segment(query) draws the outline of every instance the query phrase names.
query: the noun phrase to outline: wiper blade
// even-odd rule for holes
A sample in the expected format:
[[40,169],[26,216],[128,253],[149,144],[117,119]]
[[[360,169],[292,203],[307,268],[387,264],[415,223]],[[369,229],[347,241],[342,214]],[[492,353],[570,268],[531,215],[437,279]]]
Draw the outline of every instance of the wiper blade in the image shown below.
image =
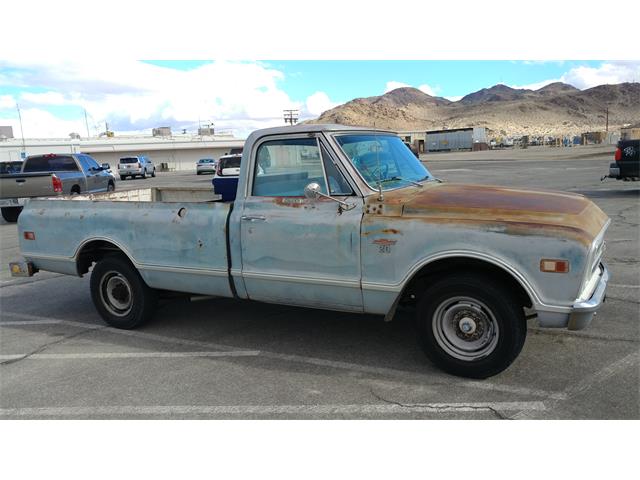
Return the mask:
[[[423,185],[417,181],[415,181],[396,176],[392,177],[380,180],[380,183],[383,183],[391,181],[404,181],[412,184],[416,186],[423,187]],[[426,177],[426,178],[422,180],[425,180],[429,177]]]

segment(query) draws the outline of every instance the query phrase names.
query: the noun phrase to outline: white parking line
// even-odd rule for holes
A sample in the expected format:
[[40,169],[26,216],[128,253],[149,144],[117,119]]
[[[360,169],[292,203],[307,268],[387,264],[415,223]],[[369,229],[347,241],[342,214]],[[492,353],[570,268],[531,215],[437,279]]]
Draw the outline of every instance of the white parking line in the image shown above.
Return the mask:
[[443,172],[469,172],[473,171],[472,169],[460,168],[456,169],[434,169],[435,174],[436,173]]
[[141,358],[176,358],[199,357],[233,357],[256,356],[261,352],[254,350],[248,350],[246,351],[232,351],[218,352],[212,351],[190,352],[116,352],[94,353],[72,353],[50,354],[14,354],[0,355],[0,360],[9,360],[23,358],[27,357],[31,360],[57,360],[80,359],[118,359]]
[[87,407],[81,406],[21,408],[0,408],[0,416],[23,417],[66,417],[112,415],[132,416],[141,415],[148,416],[157,415],[161,416],[176,415],[270,415],[278,414],[291,415],[359,415],[382,414],[417,413],[444,413],[459,412],[545,410],[545,403],[538,401],[532,402],[487,402],[412,404],[405,405],[395,404],[371,404],[359,405],[355,404],[339,405],[257,405],[183,406],[101,406]]
[[[410,379],[422,382],[427,382],[436,380],[441,383],[445,382],[455,387],[502,392],[526,396],[534,396],[560,400],[566,398],[566,394],[562,392],[553,392],[537,389],[492,383],[486,380],[463,380],[435,371],[426,374],[418,372],[382,367],[377,367],[353,363],[306,356],[265,351],[261,350],[258,356],[274,359],[345,370],[391,377],[400,381]],[[124,330],[108,327],[100,331],[178,345],[197,346],[202,348],[227,351],[242,351],[239,347],[206,342],[182,339],[144,332],[129,330]],[[82,328],[100,328],[95,325],[72,321],[46,318],[33,315],[9,312],[2,312],[2,317],[17,318],[30,318],[43,324],[47,323],[67,325]],[[9,323],[2,321],[0,327]]]
[[640,360],[640,352],[632,352],[621,359],[603,368],[594,374],[586,378],[580,382],[567,388],[564,393],[566,393],[568,398],[572,397],[585,391],[604,381],[612,376],[617,374],[632,366],[636,366]]
[[640,285],[619,284],[616,284],[610,283],[609,285],[610,287],[625,288],[640,288]]

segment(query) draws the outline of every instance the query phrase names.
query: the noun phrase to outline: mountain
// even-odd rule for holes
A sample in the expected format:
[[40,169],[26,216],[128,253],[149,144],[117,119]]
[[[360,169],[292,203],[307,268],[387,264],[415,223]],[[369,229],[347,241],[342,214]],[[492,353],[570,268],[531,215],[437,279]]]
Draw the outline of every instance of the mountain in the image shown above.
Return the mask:
[[417,89],[408,87],[396,89],[379,96],[355,99],[325,112],[318,118],[307,123],[336,123],[348,125],[371,126],[402,131],[411,131],[478,126],[485,126],[492,134],[509,135],[529,135],[556,134],[573,135],[588,131],[605,130],[607,107],[609,111],[609,129],[617,129],[626,124],[640,121],[640,83],[624,83],[613,85],[602,85],[584,90],[557,81],[537,90],[512,88],[505,85],[496,85],[467,95],[455,103],[443,98],[431,96]]

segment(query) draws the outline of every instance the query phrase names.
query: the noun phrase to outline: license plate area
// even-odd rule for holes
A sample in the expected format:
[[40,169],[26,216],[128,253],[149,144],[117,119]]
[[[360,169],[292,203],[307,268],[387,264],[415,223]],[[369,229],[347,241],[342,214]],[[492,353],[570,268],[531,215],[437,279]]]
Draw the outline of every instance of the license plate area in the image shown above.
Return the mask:
[[31,262],[22,262],[13,262],[9,263],[10,272],[12,277],[30,277],[34,275],[37,271],[37,270]]

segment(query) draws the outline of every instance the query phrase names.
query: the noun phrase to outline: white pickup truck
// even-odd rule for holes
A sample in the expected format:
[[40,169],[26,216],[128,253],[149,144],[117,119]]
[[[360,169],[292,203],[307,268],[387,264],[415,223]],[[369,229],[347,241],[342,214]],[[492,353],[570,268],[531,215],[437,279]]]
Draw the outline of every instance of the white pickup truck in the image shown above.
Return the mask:
[[30,200],[18,222],[20,247],[26,261],[11,264],[13,275],[28,275],[45,270],[81,276],[91,271],[91,294],[97,310],[109,325],[131,329],[152,318],[159,291],[174,291],[379,315],[391,321],[399,304],[415,306],[418,336],[426,355],[442,369],[457,375],[483,379],[508,368],[522,349],[527,331],[525,309],[536,314],[541,327],[580,329],[587,326],[604,299],[609,274],[602,260],[608,218],[594,203],[579,194],[448,183],[435,179],[395,134],[384,131],[333,125],[305,125],[256,131],[246,140],[235,195],[223,202],[211,192],[182,189],[153,189],[97,195]]

